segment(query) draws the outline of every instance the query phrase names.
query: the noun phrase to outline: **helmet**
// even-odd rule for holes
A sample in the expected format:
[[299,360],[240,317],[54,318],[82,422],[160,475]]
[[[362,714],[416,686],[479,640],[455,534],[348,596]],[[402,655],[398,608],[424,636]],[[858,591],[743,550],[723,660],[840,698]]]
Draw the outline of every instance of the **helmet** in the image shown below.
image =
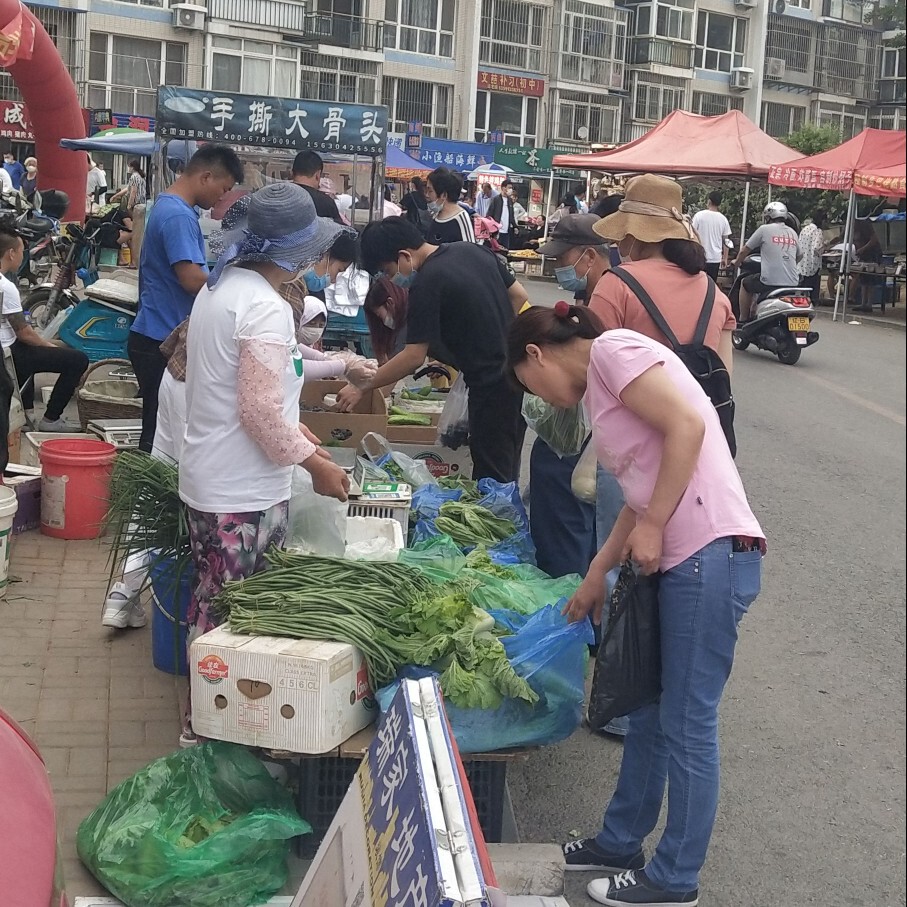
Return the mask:
[[763,215],[766,222],[778,220],[786,219],[788,215],[788,210],[785,204],[778,202],[771,202],[764,207]]

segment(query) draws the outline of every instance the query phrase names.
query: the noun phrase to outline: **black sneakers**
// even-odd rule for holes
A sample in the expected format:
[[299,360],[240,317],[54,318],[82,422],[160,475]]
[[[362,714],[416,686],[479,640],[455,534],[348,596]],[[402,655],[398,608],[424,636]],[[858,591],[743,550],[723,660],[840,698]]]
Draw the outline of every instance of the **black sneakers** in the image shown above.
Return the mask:
[[597,871],[619,873],[629,870],[640,869],[645,865],[645,857],[641,850],[636,854],[630,857],[607,854],[598,846],[592,837],[569,842],[562,847],[567,871]]
[[695,907],[698,903],[698,889],[686,893],[671,892],[655,887],[645,875],[644,870],[632,870],[617,875],[592,881],[587,887],[587,892],[590,898],[599,903],[611,907]]

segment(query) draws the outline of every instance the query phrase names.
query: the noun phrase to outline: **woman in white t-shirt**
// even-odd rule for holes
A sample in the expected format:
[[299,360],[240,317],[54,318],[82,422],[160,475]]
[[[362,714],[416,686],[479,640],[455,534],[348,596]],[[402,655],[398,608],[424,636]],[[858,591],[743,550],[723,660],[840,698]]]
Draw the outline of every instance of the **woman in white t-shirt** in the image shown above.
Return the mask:
[[316,215],[310,195],[296,184],[279,181],[252,194],[246,218],[232,230],[214,239],[224,251],[195,301],[188,331],[186,377],[187,424],[180,464],[180,494],[189,509],[191,545],[197,580],[189,611],[190,641],[216,624],[209,606],[227,581],[244,578],[264,568],[266,550],[284,543],[293,465],[300,464],[311,473],[316,492],[346,501],[349,483],[344,471],[320,448],[318,440],[299,421],[299,401],[304,378],[304,359],[297,344],[291,307],[277,291],[304,268],[322,259],[340,233],[349,229]]

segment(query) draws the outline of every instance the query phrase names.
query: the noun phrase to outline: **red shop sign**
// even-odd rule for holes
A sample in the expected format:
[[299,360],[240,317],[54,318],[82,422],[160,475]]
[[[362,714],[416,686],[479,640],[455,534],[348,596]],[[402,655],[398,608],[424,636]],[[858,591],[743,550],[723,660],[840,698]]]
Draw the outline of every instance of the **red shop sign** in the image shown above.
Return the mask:
[[544,80],[524,76],[506,75],[479,70],[477,74],[477,88],[481,90],[494,91],[541,98],[544,94],[545,84]]
[[27,109],[23,103],[19,102],[3,100],[0,104],[0,112],[2,116],[0,120],[0,136],[19,142],[34,142],[35,138],[31,126]]

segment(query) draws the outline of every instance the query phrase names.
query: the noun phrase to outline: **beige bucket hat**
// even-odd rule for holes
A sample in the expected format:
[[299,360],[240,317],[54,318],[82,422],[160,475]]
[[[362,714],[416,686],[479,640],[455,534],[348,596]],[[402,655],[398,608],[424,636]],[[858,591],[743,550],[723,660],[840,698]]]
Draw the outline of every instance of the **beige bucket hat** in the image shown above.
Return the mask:
[[627,182],[625,196],[617,212],[602,219],[594,227],[595,232],[607,240],[618,242],[629,234],[644,243],[657,243],[669,239],[699,241],[690,221],[682,212],[683,195],[681,186],[677,181],[661,175],[645,174],[632,178]]

